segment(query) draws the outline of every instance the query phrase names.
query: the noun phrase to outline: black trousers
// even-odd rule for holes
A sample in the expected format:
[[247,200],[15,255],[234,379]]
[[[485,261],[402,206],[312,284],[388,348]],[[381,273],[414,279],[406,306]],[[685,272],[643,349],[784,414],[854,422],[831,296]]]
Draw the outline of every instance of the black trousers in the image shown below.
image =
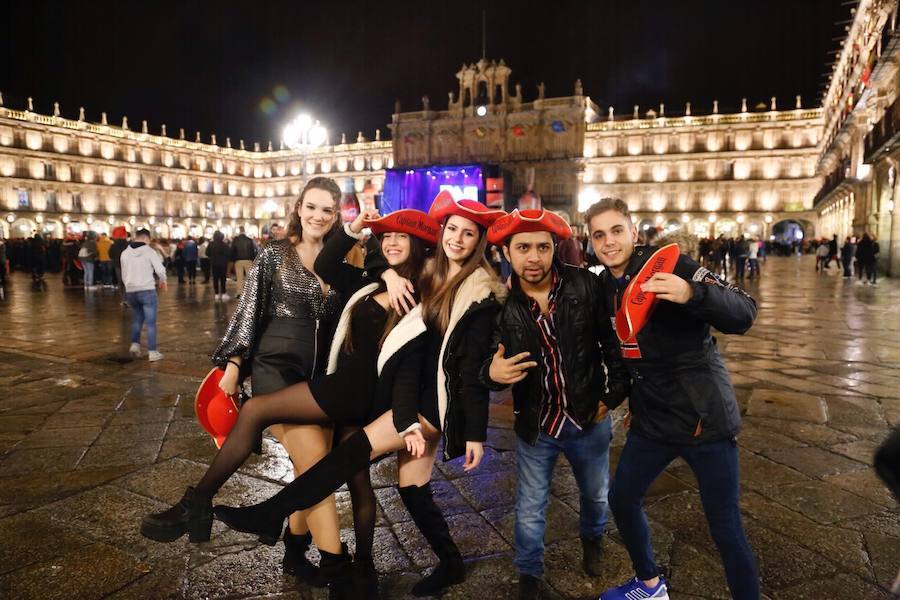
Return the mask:
[[226,290],[226,285],[227,265],[223,266],[217,266],[213,265],[211,268],[212,272],[212,276],[215,294],[224,294]]

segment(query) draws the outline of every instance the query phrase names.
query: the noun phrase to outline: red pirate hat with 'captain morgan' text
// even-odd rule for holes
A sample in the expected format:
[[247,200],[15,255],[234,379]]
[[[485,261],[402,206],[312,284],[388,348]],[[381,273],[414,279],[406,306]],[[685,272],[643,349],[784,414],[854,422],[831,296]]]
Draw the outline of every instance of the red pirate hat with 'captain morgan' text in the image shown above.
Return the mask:
[[431,246],[435,246],[439,238],[440,226],[436,220],[422,211],[414,209],[402,209],[376,219],[364,221],[365,226],[370,228],[374,234],[389,232],[400,232],[415,236]]
[[224,375],[224,371],[218,368],[213,368],[204,379],[195,395],[195,412],[199,423],[207,433],[211,435],[217,447],[221,448],[228,434],[238,419],[238,406],[234,397],[225,394],[219,387],[219,383]]
[[454,215],[460,216],[470,220],[486,229],[490,227],[495,221],[505,216],[505,211],[498,209],[491,209],[475,200],[467,199],[455,200],[449,191],[443,189],[434,199],[428,213],[432,217],[439,222],[443,222],[448,217]]
[[537,232],[547,231],[562,240],[567,239],[571,236],[571,229],[568,223],[553,212],[542,209],[531,209],[521,210],[515,209],[510,213],[494,222],[488,230],[488,241],[493,244],[500,244],[506,239],[518,233]]
[[623,358],[638,359],[642,357],[637,341],[637,334],[650,319],[653,309],[658,301],[655,293],[642,291],[641,286],[658,273],[673,273],[680,254],[678,244],[672,243],[658,249],[647,260],[637,274],[633,277],[623,293],[622,300],[615,317],[615,330],[620,343]]

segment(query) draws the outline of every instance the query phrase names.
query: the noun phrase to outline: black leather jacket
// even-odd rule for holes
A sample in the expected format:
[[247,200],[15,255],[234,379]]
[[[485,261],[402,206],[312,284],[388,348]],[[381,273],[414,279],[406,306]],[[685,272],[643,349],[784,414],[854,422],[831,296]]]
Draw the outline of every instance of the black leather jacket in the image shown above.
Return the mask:
[[[740,414],[730,377],[710,331],[711,326],[726,334],[742,334],[752,326],[757,314],[756,302],[746,292],[728,283],[685,255],[680,255],[674,274],[691,283],[693,297],[684,305],[659,300],[650,319],[637,335],[641,359],[623,359],[633,379],[629,403],[632,431],[650,439],[671,444],[696,444],[733,438],[740,430]],[[617,281],[608,270],[601,273],[608,315],[613,318],[626,286],[657,248],[639,245],[635,249],[622,279]]]
[[[623,365],[617,340],[606,312],[599,278],[585,269],[564,265],[556,268],[561,284],[557,296],[556,322],[565,375],[569,414],[583,429],[592,426],[601,400],[610,410],[622,403],[628,394],[628,375]],[[495,353],[500,343],[504,344],[506,357],[528,351],[533,359],[540,362],[541,351],[540,332],[530,310],[530,300],[515,282],[506,303],[496,318],[490,356]],[[534,444],[538,436],[542,394],[542,367],[531,368],[525,379],[513,385],[515,432],[527,443]],[[494,390],[505,388],[489,378],[490,357],[482,367],[482,380]]]

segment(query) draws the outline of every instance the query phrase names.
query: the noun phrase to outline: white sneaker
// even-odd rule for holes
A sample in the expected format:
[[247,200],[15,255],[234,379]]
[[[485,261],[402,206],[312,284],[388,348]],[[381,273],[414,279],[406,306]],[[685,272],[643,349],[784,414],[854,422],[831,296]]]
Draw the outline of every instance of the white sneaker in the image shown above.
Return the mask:
[[142,356],[141,346],[137,343],[131,343],[129,350],[129,354],[134,357],[138,358]]
[[229,295],[227,294],[222,294],[221,296],[221,300],[223,301],[227,301],[231,299]]
[[221,299],[221,295],[216,293],[214,297],[216,302],[220,301]]
[[151,362],[156,362],[162,359],[164,357],[163,356],[160,352],[156,351],[150,351],[148,355],[148,360]]

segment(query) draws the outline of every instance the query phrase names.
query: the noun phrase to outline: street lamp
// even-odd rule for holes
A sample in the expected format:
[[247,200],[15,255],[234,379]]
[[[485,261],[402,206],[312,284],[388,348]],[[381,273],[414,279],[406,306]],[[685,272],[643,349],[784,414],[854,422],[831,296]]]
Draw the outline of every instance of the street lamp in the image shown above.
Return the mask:
[[292,150],[298,150],[302,151],[311,149],[323,145],[327,138],[327,130],[317,121],[307,114],[301,114],[287,124],[284,129],[282,135],[285,145]]

